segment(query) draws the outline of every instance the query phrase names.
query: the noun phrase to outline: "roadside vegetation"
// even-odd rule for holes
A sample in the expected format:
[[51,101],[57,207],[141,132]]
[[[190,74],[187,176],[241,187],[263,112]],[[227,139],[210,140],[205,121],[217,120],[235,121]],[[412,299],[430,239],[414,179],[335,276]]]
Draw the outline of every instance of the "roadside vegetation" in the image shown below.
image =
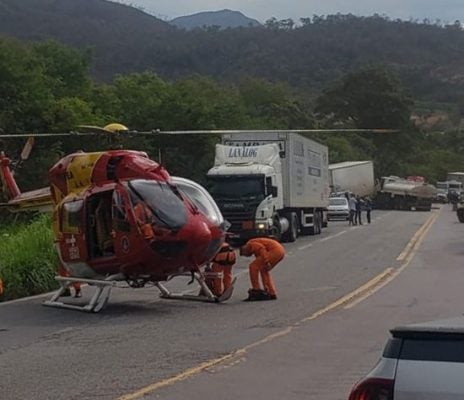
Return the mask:
[[53,246],[50,217],[44,215],[35,218],[29,223],[21,223],[17,225],[13,225],[0,229],[0,276],[4,285],[4,292],[0,299],[2,301],[45,292],[57,288],[54,278],[56,272],[58,259]]

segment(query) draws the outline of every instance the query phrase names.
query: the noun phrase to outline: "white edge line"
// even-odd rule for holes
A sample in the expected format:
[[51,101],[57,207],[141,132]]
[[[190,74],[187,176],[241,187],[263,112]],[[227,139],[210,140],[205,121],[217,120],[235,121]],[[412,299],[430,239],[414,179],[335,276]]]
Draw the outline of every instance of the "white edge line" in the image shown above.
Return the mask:
[[32,296],[25,297],[17,299],[0,302],[0,307],[13,304],[27,301],[37,299],[48,296],[50,296],[56,292],[56,291],[57,290],[53,291],[36,295]]

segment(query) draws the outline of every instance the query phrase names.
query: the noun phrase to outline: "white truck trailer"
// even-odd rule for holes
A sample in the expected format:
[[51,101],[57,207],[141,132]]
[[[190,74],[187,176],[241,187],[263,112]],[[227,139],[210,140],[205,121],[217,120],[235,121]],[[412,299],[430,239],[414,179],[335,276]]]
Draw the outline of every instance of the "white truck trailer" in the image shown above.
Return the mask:
[[451,172],[447,173],[447,181],[456,181],[461,182],[461,183],[464,188],[464,172]]
[[328,150],[326,146],[294,133],[284,132],[279,133],[273,132],[253,133],[239,133],[222,135],[222,145],[216,145],[215,165],[207,174],[209,191],[217,203],[225,219],[232,223],[229,231],[232,237],[242,242],[254,237],[271,235],[286,241],[294,241],[299,234],[320,234],[322,227],[327,225],[327,209],[329,202]]
[[360,196],[373,196],[375,189],[373,161],[348,161],[346,162],[331,164],[330,163],[329,168],[330,185],[332,192],[350,192]]

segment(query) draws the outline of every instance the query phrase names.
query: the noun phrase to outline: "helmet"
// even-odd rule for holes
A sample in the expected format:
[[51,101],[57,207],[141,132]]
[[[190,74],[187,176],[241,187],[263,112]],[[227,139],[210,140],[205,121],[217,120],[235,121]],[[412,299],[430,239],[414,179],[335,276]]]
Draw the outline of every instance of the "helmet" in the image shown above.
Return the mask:
[[110,133],[116,133],[122,131],[128,131],[129,129],[125,126],[121,124],[117,123],[111,123],[107,125],[102,129]]

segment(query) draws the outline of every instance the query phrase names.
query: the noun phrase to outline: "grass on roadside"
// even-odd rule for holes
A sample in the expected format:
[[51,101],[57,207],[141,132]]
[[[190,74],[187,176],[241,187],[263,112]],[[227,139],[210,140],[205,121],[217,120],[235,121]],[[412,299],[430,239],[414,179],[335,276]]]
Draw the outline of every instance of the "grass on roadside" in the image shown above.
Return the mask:
[[0,229],[0,277],[3,281],[4,287],[4,293],[0,297],[0,301],[13,299],[45,292],[56,288],[57,284],[54,279],[58,263],[58,258],[53,245],[50,217],[46,215],[41,215],[31,223],[17,226]]

